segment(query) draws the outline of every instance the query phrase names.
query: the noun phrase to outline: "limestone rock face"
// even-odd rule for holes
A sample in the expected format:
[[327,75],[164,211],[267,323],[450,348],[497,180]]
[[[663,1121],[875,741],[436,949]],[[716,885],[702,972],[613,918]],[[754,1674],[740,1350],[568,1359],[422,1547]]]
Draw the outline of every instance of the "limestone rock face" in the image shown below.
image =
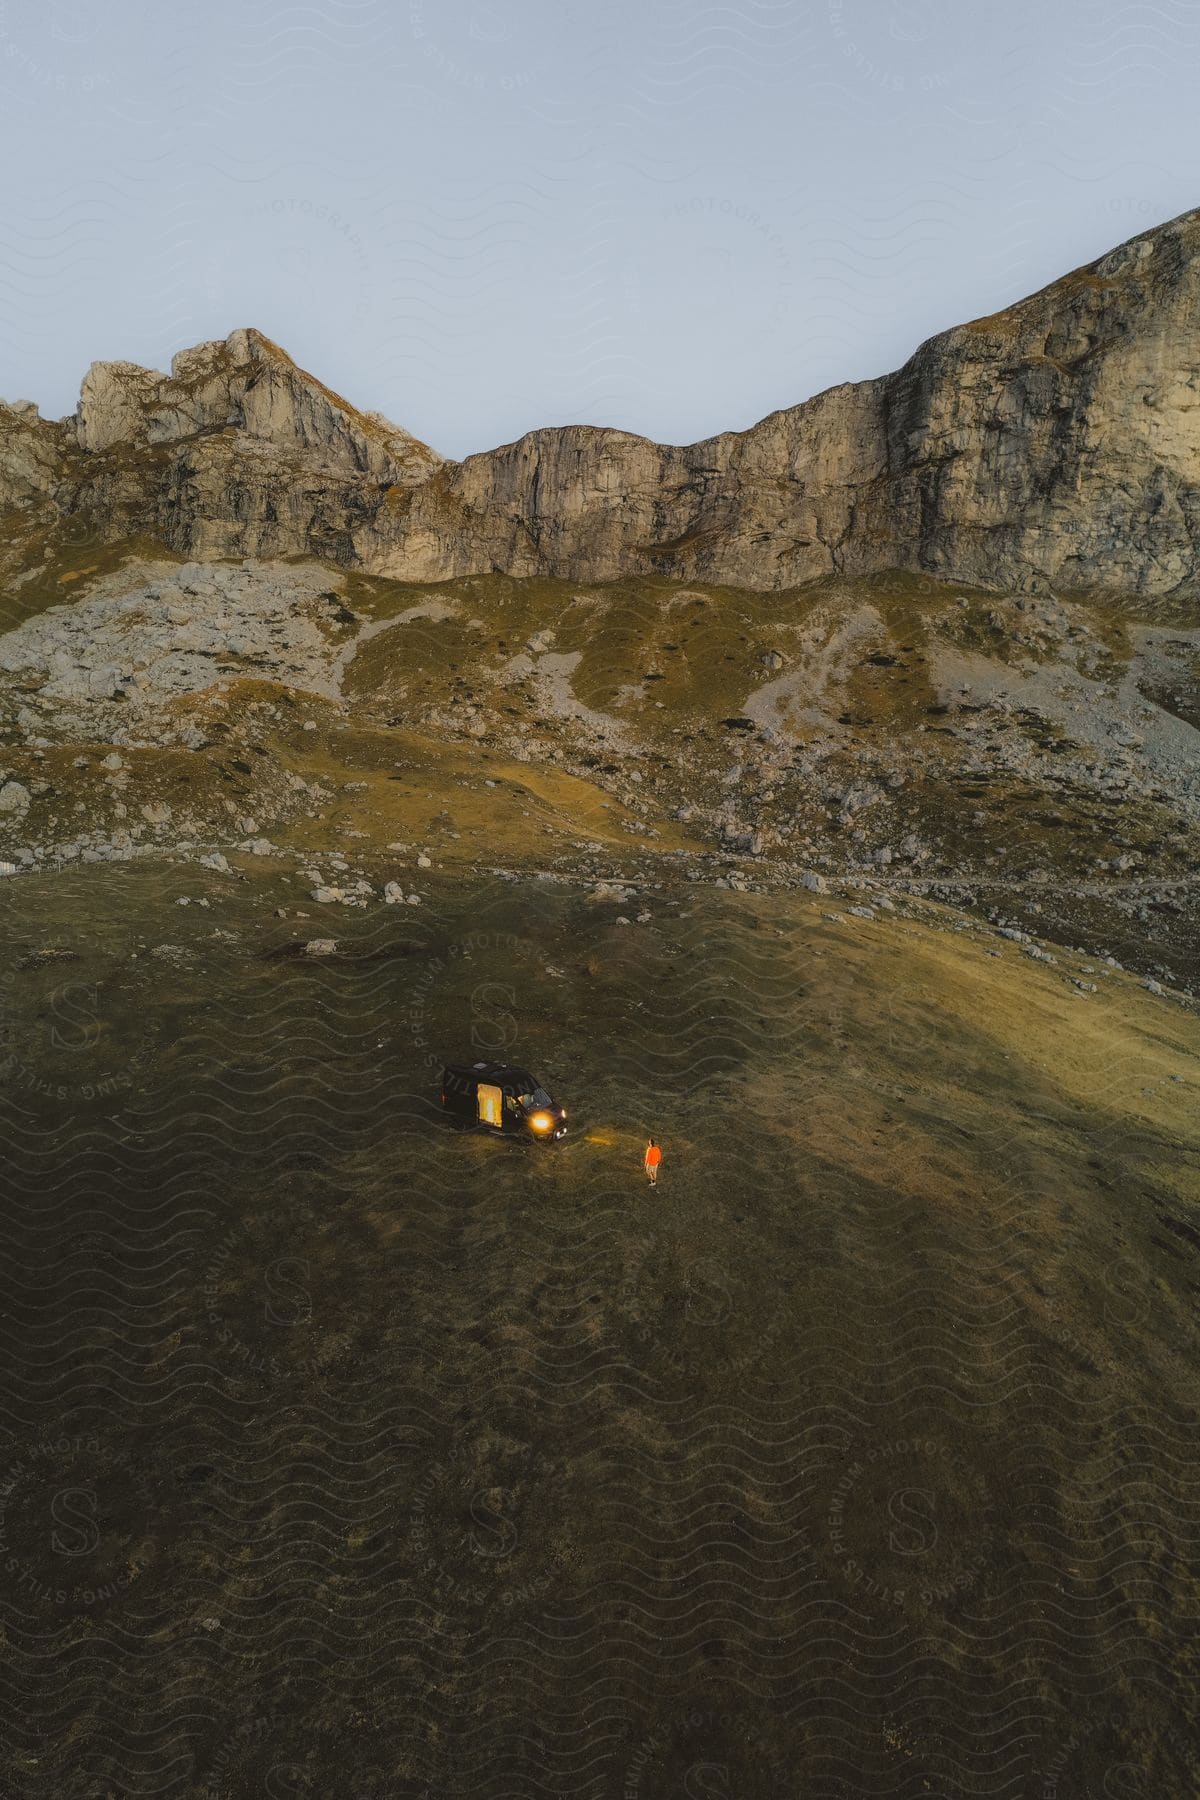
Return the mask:
[[929,341],[888,385],[889,509],[904,547],[903,566],[984,584],[1020,585],[1031,576],[1066,586],[1097,586],[1159,594],[1196,581],[1200,538],[1200,213],[1194,212],[1118,249],[1012,308]]
[[41,419],[34,404],[26,401],[7,403],[0,401],[0,509],[33,507],[47,500],[56,485],[69,438],[66,426]]
[[653,573],[773,589],[834,571],[857,574],[894,567],[991,587],[1099,587],[1150,594],[1195,587],[1200,566],[1200,212],[1192,212],[1118,249],[1008,310],[932,338],[894,376],[833,389],[741,432],[677,450],[616,432],[571,428],[531,433],[518,443],[451,467],[376,517],[356,543],[363,560],[388,572],[434,578],[495,568],[584,579]]
[[303,371],[276,345],[257,331],[239,328],[223,341],[202,344],[175,355],[169,377],[122,361],[93,363],[84,379],[74,423],[80,448],[94,452],[126,444],[156,445],[229,430],[280,449],[301,452],[328,470],[370,476],[382,481],[401,481],[426,476],[440,460],[432,451],[375,413],[362,413]]
[[376,413],[361,412],[296,365],[279,347],[257,331],[243,329],[175,355],[169,376],[122,362],[100,362],[89,368],[68,433],[70,443],[61,482],[64,509],[86,515],[98,533],[116,541],[142,532],[189,556],[208,558],[304,554],[346,564],[355,561],[351,532],[377,509],[385,492],[426,480],[441,464],[435,452]]
[[619,431],[578,426],[533,431],[515,443],[451,464],[380,417],[351,407],[252,329],[179,353],[166,376],[125,363],[96,363],[87,373],[75,419],[53,426],[22,409],[0,407],[0,504],[82,514],[112,540],[143,531],[193,558],[306,555],[396,577],[431,580],[496,571],[591,581],[652,574],[777,589],[830,573],[863,574],[893,568],[1006,590],[1054,585],[1148,594],[1195,591],[1200,579],[1200,212],[1192,212],[1132,241],[1004,311],[929,339],[897,374],[835,388],[740,431],[678,448]]
[[[492,570],[600,581],[634,573],[697,577],[763,588],[788,586],[837,567],[856,507],[862,526],[886,457],[883,382],[840,386],[791,411],[772,415],[746,433],[728,433],[686,448],[662,446],[630,434],[579,426],[532,432],[513,445],[445,467],[435,479],[381,509],[355,541],[363,563],[381,573],[436,579]],[[879,567],[894,561],[881,515]]]

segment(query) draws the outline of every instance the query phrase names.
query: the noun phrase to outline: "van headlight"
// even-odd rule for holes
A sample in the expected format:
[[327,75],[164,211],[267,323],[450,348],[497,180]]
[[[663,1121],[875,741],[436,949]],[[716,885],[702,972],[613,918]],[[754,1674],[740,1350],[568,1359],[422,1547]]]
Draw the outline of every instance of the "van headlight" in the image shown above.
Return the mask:
[[552,1121],[547,1113],[541,1112],[532,1115],[529,1122],[532,1129],[540,1133],[551,1129]]

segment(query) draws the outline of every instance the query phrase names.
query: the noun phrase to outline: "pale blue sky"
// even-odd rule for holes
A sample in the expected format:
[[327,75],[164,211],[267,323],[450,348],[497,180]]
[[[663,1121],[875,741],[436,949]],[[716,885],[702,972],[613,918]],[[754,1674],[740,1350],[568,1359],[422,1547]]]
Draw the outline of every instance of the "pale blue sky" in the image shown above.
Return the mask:
[[1112,5],[1095,0],[734,0],[288,0],[0,0],[3,201],[0,207],[0,394],[35,399],[52,417],[71,411],[87,363],[117,356],[165,368],[176,348],[255,324],[331,385],[455,456],[506,441],[535,425],[573,421],[620,425],[677,443],[748,423],[834,383],[891,369],[931,332],[1002,305],[1131,235],[1200,202],[1195,96],[1200,87],[1200,10],[1186,0]]

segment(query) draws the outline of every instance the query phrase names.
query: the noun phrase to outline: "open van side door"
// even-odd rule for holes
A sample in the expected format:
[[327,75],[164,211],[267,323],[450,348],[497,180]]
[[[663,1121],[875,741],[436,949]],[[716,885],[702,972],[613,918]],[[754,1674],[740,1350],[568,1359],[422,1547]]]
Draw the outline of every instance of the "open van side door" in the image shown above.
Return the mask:
[[498,1085],[479,1083],[477,1088],[478,1114],[480,1122],[501,1129],[503,1128],[503,1101],[502,1090]]

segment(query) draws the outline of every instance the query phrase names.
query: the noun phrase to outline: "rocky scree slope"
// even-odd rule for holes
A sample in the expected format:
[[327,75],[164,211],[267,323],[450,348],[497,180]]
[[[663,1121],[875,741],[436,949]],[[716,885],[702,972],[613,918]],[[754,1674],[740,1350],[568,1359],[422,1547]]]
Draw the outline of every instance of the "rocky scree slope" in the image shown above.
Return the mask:
[[1200,212],[1193,211],[1127,243],[1008,309],[929,339],[897,374],[835,388],[752,426],[679,449],[615,430],[570,425],[533,431],[513,444],[451,464],[374,414],[363,414],[324,388],[260,333],[245,329],[176,356],[169,377],[117,362],[92,366],[74,419],[52,425],[27,409],[0,408],[0,506],[79,517],[110,541],[145,532],[187,557],[307,554],[369,572],[424,582],[490,572],[594,581],[655,574],[775,590],[834,573],[855,576],[894,568],[1004,590],[1101,590],[1146,596],[1195,594],[1200,531]]
[[[1120,956],[1156,979],[1195,985],[1200,831],[1199,629],[1130,615],[1180,611],[1176,601],[1113,604],[980,594],[909,576],[837,579],[779,595],[647,581],[592,588],[485,576],[424,588],[303,562],[181,562],[137,550],[106,571],[79,570],[66,603],[44,605],[0,637],[0,873],[152,855],[296,854],[308,860],[342,847],[365,859],[414,842],[462,870],[525,867],[557,880],[676,877],[733,888],[848,884],[875,905],[912,893]],[[352,885],[377,878],[360,859]]]

